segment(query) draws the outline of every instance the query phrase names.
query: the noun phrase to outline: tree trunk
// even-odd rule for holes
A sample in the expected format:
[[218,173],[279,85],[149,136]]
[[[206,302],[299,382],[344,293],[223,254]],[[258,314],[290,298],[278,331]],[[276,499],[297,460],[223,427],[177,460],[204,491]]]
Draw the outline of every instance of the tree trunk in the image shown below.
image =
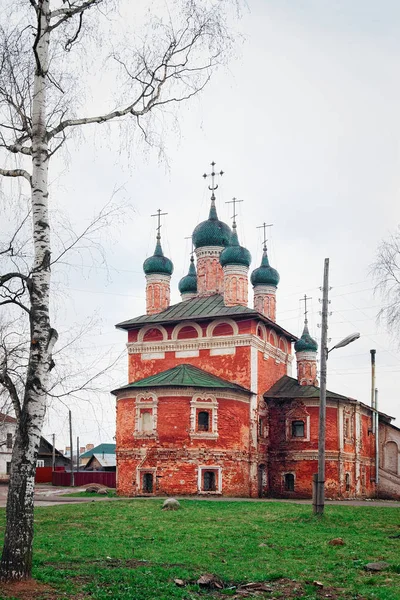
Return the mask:
[[49,0],[38,0],[37,33],[34,45],[36,64],[32,105],[32,186],[31,192],[34,248],[34,263],[29,285],[31,307],[30,314],[30,325],[31,343],[25,390],[13,453],[12,466],[7,504],[7,520],[4,546],[0,566],[0,580],[25,579],[31,576],[32,562],[34,481],[36,460],[42,426],[46,409],[46,390],[52,363],[52,351],[58,335],[50,326],[49,305],[50,275],[50,231],[48,215],[48,165],[49,161],[46,125],[46,93],[49,49],[49,23],[50,17]]

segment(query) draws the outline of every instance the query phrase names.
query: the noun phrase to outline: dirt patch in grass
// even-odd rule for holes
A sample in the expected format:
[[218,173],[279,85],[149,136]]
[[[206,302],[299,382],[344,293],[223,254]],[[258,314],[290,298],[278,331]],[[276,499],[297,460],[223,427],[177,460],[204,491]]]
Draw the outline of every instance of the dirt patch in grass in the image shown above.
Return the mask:
[[[308,584],[304,584],[298,581],[285,578],[281,578],[273,581],[268,580],[263,582],[239,584],[233,587],[227,586],[224,591],[214,594],[219,598],[227,598],[227,596],[238,600],[242,598],[262,598],[272,600],[291,600],[305,598],[325,598],[331,600],[344,600],[350,597],[342,590],[323,586],[314,581]],[[357,596],[351,595],[352,600],[362,600],[361,596]]]
[[[61,594],[48,585],[32,579],[24,581],[8,582],[2,582],[1,587],[0,598],[16,598],[19,600],[56,600],[60,598]],[[78,596],[74,596],[71,600],[77,600],[85,597],[79,594]]]

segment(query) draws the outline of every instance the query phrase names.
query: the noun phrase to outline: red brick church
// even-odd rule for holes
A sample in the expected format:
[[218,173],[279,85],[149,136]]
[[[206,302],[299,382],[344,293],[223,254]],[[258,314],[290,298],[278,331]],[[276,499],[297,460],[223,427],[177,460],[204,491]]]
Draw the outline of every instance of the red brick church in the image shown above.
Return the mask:
[[[192,238],[196,260],[191,256],[188,274],[178,282],[182,301],[170,307],[170,286],[173,264],[163,253],[159,226],[154,254],[145,260],[143,267],[146,280],[146,314],[120,323],[116,327],[128,331],[129,383],[113,392],[117,401],[117,486],[119,495],[192,495],[199,494],[250,497],[311,497],[312,475],[317,472],[319,393],[317,378],[317,345],[308,332],[307,319],[300,339],[276,323],[276,297],[280,276],[270,264],[265,242],[259,266],[250,273],[254,299],[252,309],[248,303],[250,252],[240,244],[235,219],[231,228],[217,218],[214,172],[209,217],[194,229]],[[393,425],[389,416],[379,413],[378,437],[374,425],[374,412],[365,404],[337,393],[327,392],[326,496],[333,498],[360,497],[400,497],[399,447],[400,430]],[[294,345],[297,378],[291,377]]]

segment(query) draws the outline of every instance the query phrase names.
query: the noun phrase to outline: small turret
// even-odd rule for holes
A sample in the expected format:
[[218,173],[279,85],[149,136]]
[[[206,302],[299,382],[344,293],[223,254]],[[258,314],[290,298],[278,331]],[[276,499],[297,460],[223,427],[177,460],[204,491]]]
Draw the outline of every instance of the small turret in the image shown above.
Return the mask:
[[301,336],[294,345],[296,355],[297,367],[297,374],[299,385],[318,385],[317,376],[317,358],[318,344],[311,336],[308,329],[307,308],[307,295],[304,296],[305,308],[305,315],[303,332]]
[[263,254],[260,267],[256,268],[251,275],[251,282],[253,286],[254,294],[254,309],[263,314],[270,319],[276,321],[276,292],[280,277],[277,270],[270,266],[268,256],[265,235],[266,224],[264,222],[264,237]]
[[197,277],[196,268],[194,263],[194,259],[193,254],[190,259],[190,264],[188,274],[183,277],[179,282],[178,286],[181,296],[182,301],[190,299],[197,295]]
[[145,260],[143,264],[143,268],[146,278],[146,310],[147,314],[154,314],[162,311],[169,307],[170,303],[170,286],[171,276],[173,272],[173,264],[171,260],[164,256],[161,244],[161,237],[160,232],[161,226],[160,222],[161,214],[160,208],[157,212],[158,222],[155,251],[153,255]]
[[251,254],[247,249],[239,244],[237,229],[235,218],[235,204],[237,200],[233,199],[234,214],[233,221],[232,232],[229,246],[225,247],[220,256],[220,263],[223,269],[224,281],[224,305],[229,306],[242,305],[247,307],[248,297],[248,272],[251,261]]

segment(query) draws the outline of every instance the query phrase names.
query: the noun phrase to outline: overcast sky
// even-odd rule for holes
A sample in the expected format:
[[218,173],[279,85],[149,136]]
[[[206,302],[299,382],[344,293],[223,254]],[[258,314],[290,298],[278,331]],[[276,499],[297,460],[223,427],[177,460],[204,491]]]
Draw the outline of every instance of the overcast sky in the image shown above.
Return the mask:
[[[218,71],[203,94],[179,109],[179,129],[172,125],[164,131],[168,165],[159,161],[157,151],[140,146],[120,148],[106,140],[99,127],[86,130],[86,140],[70,151],[67,167],[56,166],[52,189],[55,204],[67,211],[78,227],[85,224],[98,207],[106,203],[114,190],[133,207],[118,228],[103,238],[109,268],[91,268],[89,258],[82,259],[82,268],[69,270],[67,279],[59,267],[54,279],[68,281],[69,292],[58,305],[55,324],[61,329],[96,315],[100,322],[81,345],[87,356],[103,350],[116,358],[124,349],[126,334],[113,328],[115,323],[145,313],[145,282],[141,264],[154,249],[155,221],[149,216],[160,208],[169,215],[163,219],[162,241],[165,254],[173,260],[172,303],[180,301],[177,284],[188,268],[190,243],[185,239],[208,213],[209,193],[202,176],[213,159],[225,172],[216,196],[219,217],[230,224],[228,201],[234,196],[244,200],[239,206],[238,233],[253,256],[252,270],[260,263],[262,235],[256,228],[265,221],[273,224],[269,246],[271,264],[280,271],[281,280],[277,295],[277,322],[297,336],[302,332],[301,296],[311,296],[310,317],[311,333],[320,341],[320,303],[324,258],[330,257],[331,311],[329,330],[332,345],[353,331],[361,332],[360,340],[329,355],[328,388],[370,404],[370,348],[377,349],[377,381],[381,410],[400,419],[399,394],[400,370],[398,346],[375,321],[382,300],[373,294],[374,285],[369,271],[380,241],[400,223],[399,182],[400,96],[399,56],[400,46],[400,4],[395,0],[249,0],[248,9],[234,26],[239,34],[235,57],[226,68]],[[112,441],[115,431],[114,398],[105,393],[88,404],[73,401],[74,437],[79,434],[81,444]],[[68,442],[66,406],[58,404],[48,412],[43,434],[48,437],[55,431],[59,448]],[[127,382],[126,358],[110,374],[109,389]],[[125,15],[134,20],[131,6]]]

